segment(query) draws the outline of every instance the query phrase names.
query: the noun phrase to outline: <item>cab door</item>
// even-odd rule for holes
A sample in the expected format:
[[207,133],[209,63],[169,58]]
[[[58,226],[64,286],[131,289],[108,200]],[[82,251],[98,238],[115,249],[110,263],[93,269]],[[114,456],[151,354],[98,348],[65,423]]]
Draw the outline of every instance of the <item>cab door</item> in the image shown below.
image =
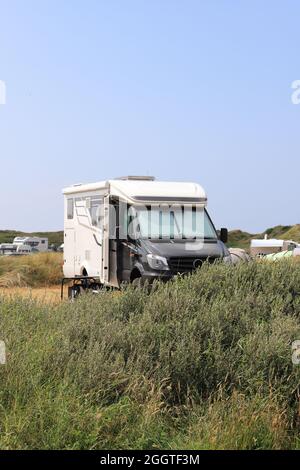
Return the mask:
[[115,206],[112,205],[109,195],[104,197],[103,216],[103,230],[102,253],[102,263],[101,276],[103,284],[108,286],[119,287],[119,284],[117,274],[117,242],[115,238],[116,226],[116,219]]

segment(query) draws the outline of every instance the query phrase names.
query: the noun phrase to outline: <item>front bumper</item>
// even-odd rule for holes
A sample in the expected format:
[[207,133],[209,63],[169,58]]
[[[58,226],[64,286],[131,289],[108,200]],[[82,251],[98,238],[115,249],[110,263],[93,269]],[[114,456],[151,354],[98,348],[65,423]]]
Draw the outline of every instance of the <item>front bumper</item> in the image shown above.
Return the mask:
[[142,275],[142,277],[143,281],[147,281],[147,282],[151,283],[155,280],[167,281],[173,278],[177,273],[173,273],[170,271],[163,271],[151,272],[145,271]]
[[[212,264],[216,262],[228,262],[225,257],[213,257],[205,259],[194,257],[179,257],[175,258],[173,257],[168,259],[170,269],[166,271],[153,270],[145,269],[145,264],[143,267],[142,278],[148,282],[152,282],[156,279],[165,281],[170,279],[178,275],[185,275],[190,274],[194,272],[201,267],[202,264],[206,262]],[[194,261],[199,262],[198,264]]]

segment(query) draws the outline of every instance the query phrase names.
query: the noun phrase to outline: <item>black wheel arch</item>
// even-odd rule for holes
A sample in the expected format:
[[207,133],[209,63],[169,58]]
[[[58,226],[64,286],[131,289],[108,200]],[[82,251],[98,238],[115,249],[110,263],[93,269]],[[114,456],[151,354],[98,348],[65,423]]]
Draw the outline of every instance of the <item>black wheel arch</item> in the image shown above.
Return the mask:
[[130,276],[130,280],[131,284],[135,279],[141,278],[142,276],[141,270],[136,266],[132,269]]

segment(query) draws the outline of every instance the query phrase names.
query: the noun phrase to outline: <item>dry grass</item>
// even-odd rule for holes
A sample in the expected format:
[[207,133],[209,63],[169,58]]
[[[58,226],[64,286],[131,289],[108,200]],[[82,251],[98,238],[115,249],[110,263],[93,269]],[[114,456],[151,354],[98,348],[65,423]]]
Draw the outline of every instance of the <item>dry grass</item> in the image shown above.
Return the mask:
[[266,447],[276,449],[285,448],[289,440],[289,425],[286,411],[271,393],[267,396],[256,395],[249,397],[243,394],[234,391],[230,397],[224,397],[221,395],[217,400],[210,403],[203,409],[195,410],[195,415],[190,424],[186,439],[186,448],[191,449],[222,450],[253,449],[262,449]]
[[[56,304],[61,301],[61,290],[59,285],[55,285],[48,287],[39,287],[35,288],[27,287],[14,287],[6,288],[2,289],[1,294],[5,296],[6,299],[11,300],[16,298],[31,299],[35,300],[39,302],[50,304],[52,303]],[[67,293],[67,289],[66,287],[64,293],[66,298]]]
[[0,257],[0,288],[25,287],[38,287],[58,284],[62,277],[62,253],[41,253],[27,256],[22,256]]

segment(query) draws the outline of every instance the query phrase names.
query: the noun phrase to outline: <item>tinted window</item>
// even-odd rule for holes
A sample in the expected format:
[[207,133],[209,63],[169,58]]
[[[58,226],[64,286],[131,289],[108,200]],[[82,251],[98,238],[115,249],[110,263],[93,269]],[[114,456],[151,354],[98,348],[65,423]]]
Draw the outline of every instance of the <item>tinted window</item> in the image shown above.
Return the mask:
[[68,199],[67,202],[67,218],[69,219],[73,219],[74,213],[74,204],[73,199]]
[[90,198],[89,206],[89,210],[91,218],[92,225],[95,226],[100,227],[103,216],[102,211],[103,213],[103,197],[99,196],[94,196]]

